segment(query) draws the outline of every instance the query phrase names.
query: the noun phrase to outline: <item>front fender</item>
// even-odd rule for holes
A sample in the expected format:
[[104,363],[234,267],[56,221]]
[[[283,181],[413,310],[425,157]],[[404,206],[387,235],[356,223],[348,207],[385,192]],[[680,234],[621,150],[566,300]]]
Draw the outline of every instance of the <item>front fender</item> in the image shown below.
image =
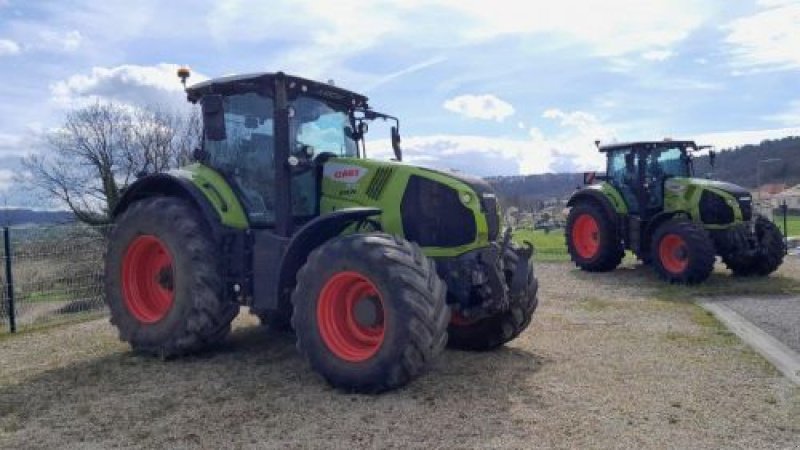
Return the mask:
[[343,209],[317,217],[306,224],[295,233],[289,242],[281,259],[279,280],[277,286],[277,291],[273,298],[278,300],[278,305],[265,305],[265,309],[274,309],[282,305],[288,305],[290,295],[296,283],[296,274],[305,263],[309,254],[327,241],[342,234],[350,226],[381,214],[381,210],[377,208],[365,207]]

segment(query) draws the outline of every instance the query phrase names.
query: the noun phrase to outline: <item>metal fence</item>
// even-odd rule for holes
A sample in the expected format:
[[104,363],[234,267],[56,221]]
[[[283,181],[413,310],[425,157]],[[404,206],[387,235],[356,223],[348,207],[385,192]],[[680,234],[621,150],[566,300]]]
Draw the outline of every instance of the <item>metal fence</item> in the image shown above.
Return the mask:
[[43,227],[4,227],[0,259],[0,333],[21,330],[83,319],[104,314],[105,307],[102,295],[103,269],[103,258],[106,245],[107,227],[90,227],[78,225],[59,225]]

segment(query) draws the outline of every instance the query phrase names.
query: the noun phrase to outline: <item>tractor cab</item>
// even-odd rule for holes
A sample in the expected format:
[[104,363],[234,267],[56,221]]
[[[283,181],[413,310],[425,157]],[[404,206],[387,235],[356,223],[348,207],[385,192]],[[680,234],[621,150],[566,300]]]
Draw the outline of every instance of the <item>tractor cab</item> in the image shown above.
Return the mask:
[[690,178],[693,174],[691,153],[700,149],[693,141],[666,141],[615,144],[599,147],[600,151],[607,154],[607,174],[608,182],[622,194],[629,213],[645,218],[651,217],[664,209],[664,190],[666,181],[671,178]]
[[288,236],[295,225],[305,223],[320,213],[320,179],[315,170],[331,158],[366,158],[365,136],[369,121],[381,118],[395,121],[392,134],[396,158],[402,159],[399,143],[399,121],[394,117],[373,111],[369,108],[366,97],[332,85],[278,73],[258,73],[220,78],[196,84],[186,89],[188,101],[202,105],[204,127],[202,148],[196,152],[195,159],[222,175],[237,192],[252,227],[274,227]]

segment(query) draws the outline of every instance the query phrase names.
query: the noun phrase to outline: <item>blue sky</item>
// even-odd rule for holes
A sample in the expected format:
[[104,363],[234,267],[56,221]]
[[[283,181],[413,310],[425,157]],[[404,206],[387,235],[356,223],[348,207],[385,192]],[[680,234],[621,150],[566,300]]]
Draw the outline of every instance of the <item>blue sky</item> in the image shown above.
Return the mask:
[[[187,64],[195,71],[191,81],[234,73],[281,70],[306,77],[335,80],[338,85],[367,93],[374,108],[400,116],[408,161],[483,175],[536,173],[597,168],[600,160],[592,145],[595,139],[610,141],[669,137],[694,139],[724,147],[800,133],[800,2],[780,0],[670,0],[645,2],[638,0],[480,1],[460,0],[350,1],[240,1],[228,0],[177,2],[142,0],[131,2],[74,0],[52,1],[0,0],[0,192],[13,204],[23,198],[10,183],[20,155],[42,150],[35,136],[56,126],[67,109],[99,98],[130,104],[153,103],[177,107],[184,101],[174,68]],[[373,126],[372,155],[388,158],[387,131]]]

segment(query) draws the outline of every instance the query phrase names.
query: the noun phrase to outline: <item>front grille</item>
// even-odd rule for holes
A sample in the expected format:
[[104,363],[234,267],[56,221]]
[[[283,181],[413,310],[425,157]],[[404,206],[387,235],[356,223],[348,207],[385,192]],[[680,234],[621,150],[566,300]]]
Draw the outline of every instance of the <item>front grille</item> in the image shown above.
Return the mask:
[[366,193],[367,196],[374,200],[378,200],[384,189],[388,184],[393,172],[393,169],[385,167],[381,167],[376,170],[376,172],[367,188]]
[[499,233],[499,217],[497,209],[497,200],[495,194],[483,194],[481,198],[481,207],[482,211],[485,215],[488,228],[488,237],[490,241],[495,241]]
[[734,213],[733,209],[725,200],[722,196],[704,189],[700,199],[700,213],[702,222],[706,224],[715,225],[722,225],[734,222]]
[[410,177],[407,187],[401,202],[401,212],[404,234],[406,238],[422,246],[445,247],[454,247],[473,243],[477,235],[475,218],[471,210],[462,204],[457,191],[443,184],[415,175]]

